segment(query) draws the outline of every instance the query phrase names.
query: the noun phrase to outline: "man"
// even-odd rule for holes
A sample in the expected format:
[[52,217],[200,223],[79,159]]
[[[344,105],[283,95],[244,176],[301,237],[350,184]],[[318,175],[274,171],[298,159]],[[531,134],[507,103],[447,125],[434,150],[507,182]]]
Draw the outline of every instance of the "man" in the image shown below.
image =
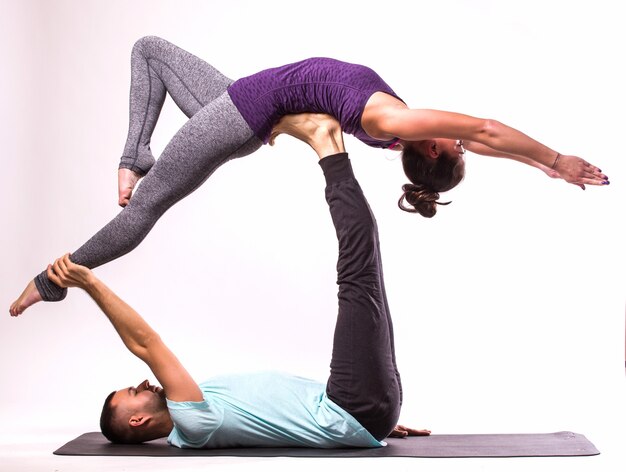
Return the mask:
[[136,386],[112,392],[105,402],[101,418],[101,428],[105,436],[113,442],[138,443],[167,436],[170,444],[179,447],[211,448],[226,447],[381,447],[386,436],[427,435],[431,432],[396,426],[400,411],[402,392],[394,354],[393,330],[384,288],[376,223],[365,198],[355,178],[347,155],[344,151],[341,131],[336,121],[327,116],[303,114],[286,117],[275,128],[272,141],[279,133],[288,133],[308,143],[318,154],[326,182],[326,197],[339,241],[338,282],[339,311],[335,333],[330,376],[326,384],[277,372],[217,377],[198,385],[153,329],[128,305],[118,297],[87,268],[72,263],[67,254],[48,267],[47,273],[52,281],[62,287],[81,287],[92,297],[109,319],[129,350],[146,363],[162,387],[154,386],[145,381]]

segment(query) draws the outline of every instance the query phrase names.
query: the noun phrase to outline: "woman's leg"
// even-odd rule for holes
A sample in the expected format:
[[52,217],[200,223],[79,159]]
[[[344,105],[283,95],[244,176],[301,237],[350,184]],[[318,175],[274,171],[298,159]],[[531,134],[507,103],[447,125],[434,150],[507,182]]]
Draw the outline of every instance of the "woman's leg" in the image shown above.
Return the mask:
[[[225,91],[222,96],[212,102],[191,118],[172,139],[133,197],[129,205],[86,243],[71,255],[72,261],[93,268],[119,257],[134,249],[145,237],[161,215],[175,203],[198,188],[219,166],[231,159],[247,155],[258,149],[262,144],[245,122]],[[10,308],[11,316],[20,315],[28,307],[40,301],[59,301],[65,298],[68,289],[59,287],[48,279],[45,270],[31,281]]]
[[[163,213],[178,201],[194,191],[221,165],[230,159],[246,155],[258,149],[262,143],[253,133],[230,100],[228,93],[224,92],[219,98],[211,102],[194,115],[179,131],[169,143],[158,160],[146,176],[128,205],[117,216],[81,247],[71,255],[72,262],[92,268],[99,266],[123,255],[135,248],[145,237]],[[63,299],[66,291],[50,281],[44,271],[35,278],[36,286],[44,301],[57,301]]]
[[[243,156],[257,149],[261,144],[241,118],[226,93],[226,88],[232,81],[204,61],[162,39],[155,37],[144,37],[134,44],[131,60],[130,125],[120,169],[130,169],[135,175],[131,186],[151,169],[154,163],[149,144],[167,92],[188,117],[194,117],[202,111],[202,116],[187,123],[172,140],[159,159],[158,173],[146,179],[126,209],[71,256],[74,261],[90,267],[96,267],[127,253],[140,243],[160,216],[173,204],[197,188],[220,165],[231,158]],[[11,314],[19,314],[29,306],[41,300],[58,301],[65,297],[66,291],[49,281],[44,271],[30,282],[22,294],[11,307]]]
[[326,178],[326,197],[337,234],[339,245],[339,254],[337,266],[339,290],[338,294],[339,308],[334,340],[330,375],[327,385],[327,396],[357,419],[373,436],[380,440],[388,435],[396,425],[401,405],[401,384],[395,361],[393,332],[384,289],[377,228],[375,219],[353,173],[347,153],[323,158],[320,162]]
[[206,62],[182,49],[158,37],[148,36],[142,38],[135,43],[131,55],[131,72],[129,130],[119,168],[129,169],[142,176],[148,172],[155,161],[150,149],[150,141],[164,102],[167,91],[182,111],[190,118],[207,104],[220,96],[233,81]]

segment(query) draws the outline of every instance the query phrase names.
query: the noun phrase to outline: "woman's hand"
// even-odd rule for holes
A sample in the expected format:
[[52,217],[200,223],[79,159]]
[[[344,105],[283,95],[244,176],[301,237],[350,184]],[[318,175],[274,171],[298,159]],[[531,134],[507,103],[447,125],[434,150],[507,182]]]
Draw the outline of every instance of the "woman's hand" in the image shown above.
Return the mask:
[[59,286],[64,288],[69,287],[77,287],[85,289],[94,281],[95,277],[91,271],[86,267],[72,263],[69,258],[70,254],[69,253],[55,260],[54,264],[48,265],[47,271],[47,275],[50,280]]
[[537,161],[525,156],[498,151],[482,144],[470,141],[464,141],[464,147],[469,151],[476,154],[501,158],[506,158],[520,162],[539,169],[551,178],[561,178],[573,184],[585,189],[585,184],[594,185],[608,185],[609,181],[607,176],[601,172],[601,170],[580,158],[573,156],[568,156],[555,153],[554,159],[547,165],[541,163]]
[[607,185],[610,183],[607,176],[597,167],[580,158],[575,156],[558,154],[555,158],[555,161],[551,169],[557,172],[559,176],[569,183],[579,186],[584,190],[586,185]]
[[397,425],[391,433],[390,433],[388,437],[400,438],[404,438],[410,436],[429,436],[431,433],[431,431],[426,429],[420,430],[409,428],[401,425]]

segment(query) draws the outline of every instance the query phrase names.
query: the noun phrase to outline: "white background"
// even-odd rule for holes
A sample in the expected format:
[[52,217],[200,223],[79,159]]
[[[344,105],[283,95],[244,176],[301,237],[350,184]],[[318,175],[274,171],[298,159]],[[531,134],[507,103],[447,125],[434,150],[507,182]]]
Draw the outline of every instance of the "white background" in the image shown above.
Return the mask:
[[[397,355],[406,394],[401,422],[438,433],[507,433],[573,431],[587,435],[610,460],[620,460],[624,442],[624,139],[624,32],[616,1],[326,1],[26,1],[0,1],[1,222],[0,302],[6,314],[0,317],[0,421],[5,444],[21,434],[67,433],[66,438],[97,429],[101,403],[108,392],[152,377],[143,364],[128,353],[102,314],[84,293],[73,288],[64,302],[35,305],[17,320],[9,317],[8,308],[29,280],[57,256],[74,250],[118,213],[116,170],[127,132],[130,51],[134,42],[143,35],[158,35],[207,60],[232,79],[309,56],[328,56],[373,67],[411,107],[445,109],[503,121],[562,153],[579,155],[602,168],[611,178],[611,186],[580,189],[517,163],[468,154],[466,181],[443,197],[454,201],[431,219],[405,214],[395,206],[405,179],[396,153],[369,148],[348,135],[346,141],[355,172],[378,219],[388,295],[395,324]],[[324,181],[313,152],[286,135],[253,155],[224,165],[200,189],[170,210],[134,252],[94,271],[153,325],[198,381],[218,373],[274,368],[326,380],[336,308],[336,240],[323,195]],[[151,144],[156,156],[186,119],[168,97]]]

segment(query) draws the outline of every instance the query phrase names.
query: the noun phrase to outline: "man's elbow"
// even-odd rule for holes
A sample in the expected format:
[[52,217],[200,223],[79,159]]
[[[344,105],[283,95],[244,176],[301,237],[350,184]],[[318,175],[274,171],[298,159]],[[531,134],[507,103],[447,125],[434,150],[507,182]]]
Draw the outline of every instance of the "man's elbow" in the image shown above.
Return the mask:
[[154,330],[137,330],[134,334],[134,342],[128,346],[129,350],[136,356],[145,361],[149,358],[151,353],[159,349],[163,342],[162,341],[160,336]]
[[142,347],[149,351],[159,347],[163,344],[163,342],[159,334],[151,330],[151,331],[144,333],[142,337],[143,342]]

